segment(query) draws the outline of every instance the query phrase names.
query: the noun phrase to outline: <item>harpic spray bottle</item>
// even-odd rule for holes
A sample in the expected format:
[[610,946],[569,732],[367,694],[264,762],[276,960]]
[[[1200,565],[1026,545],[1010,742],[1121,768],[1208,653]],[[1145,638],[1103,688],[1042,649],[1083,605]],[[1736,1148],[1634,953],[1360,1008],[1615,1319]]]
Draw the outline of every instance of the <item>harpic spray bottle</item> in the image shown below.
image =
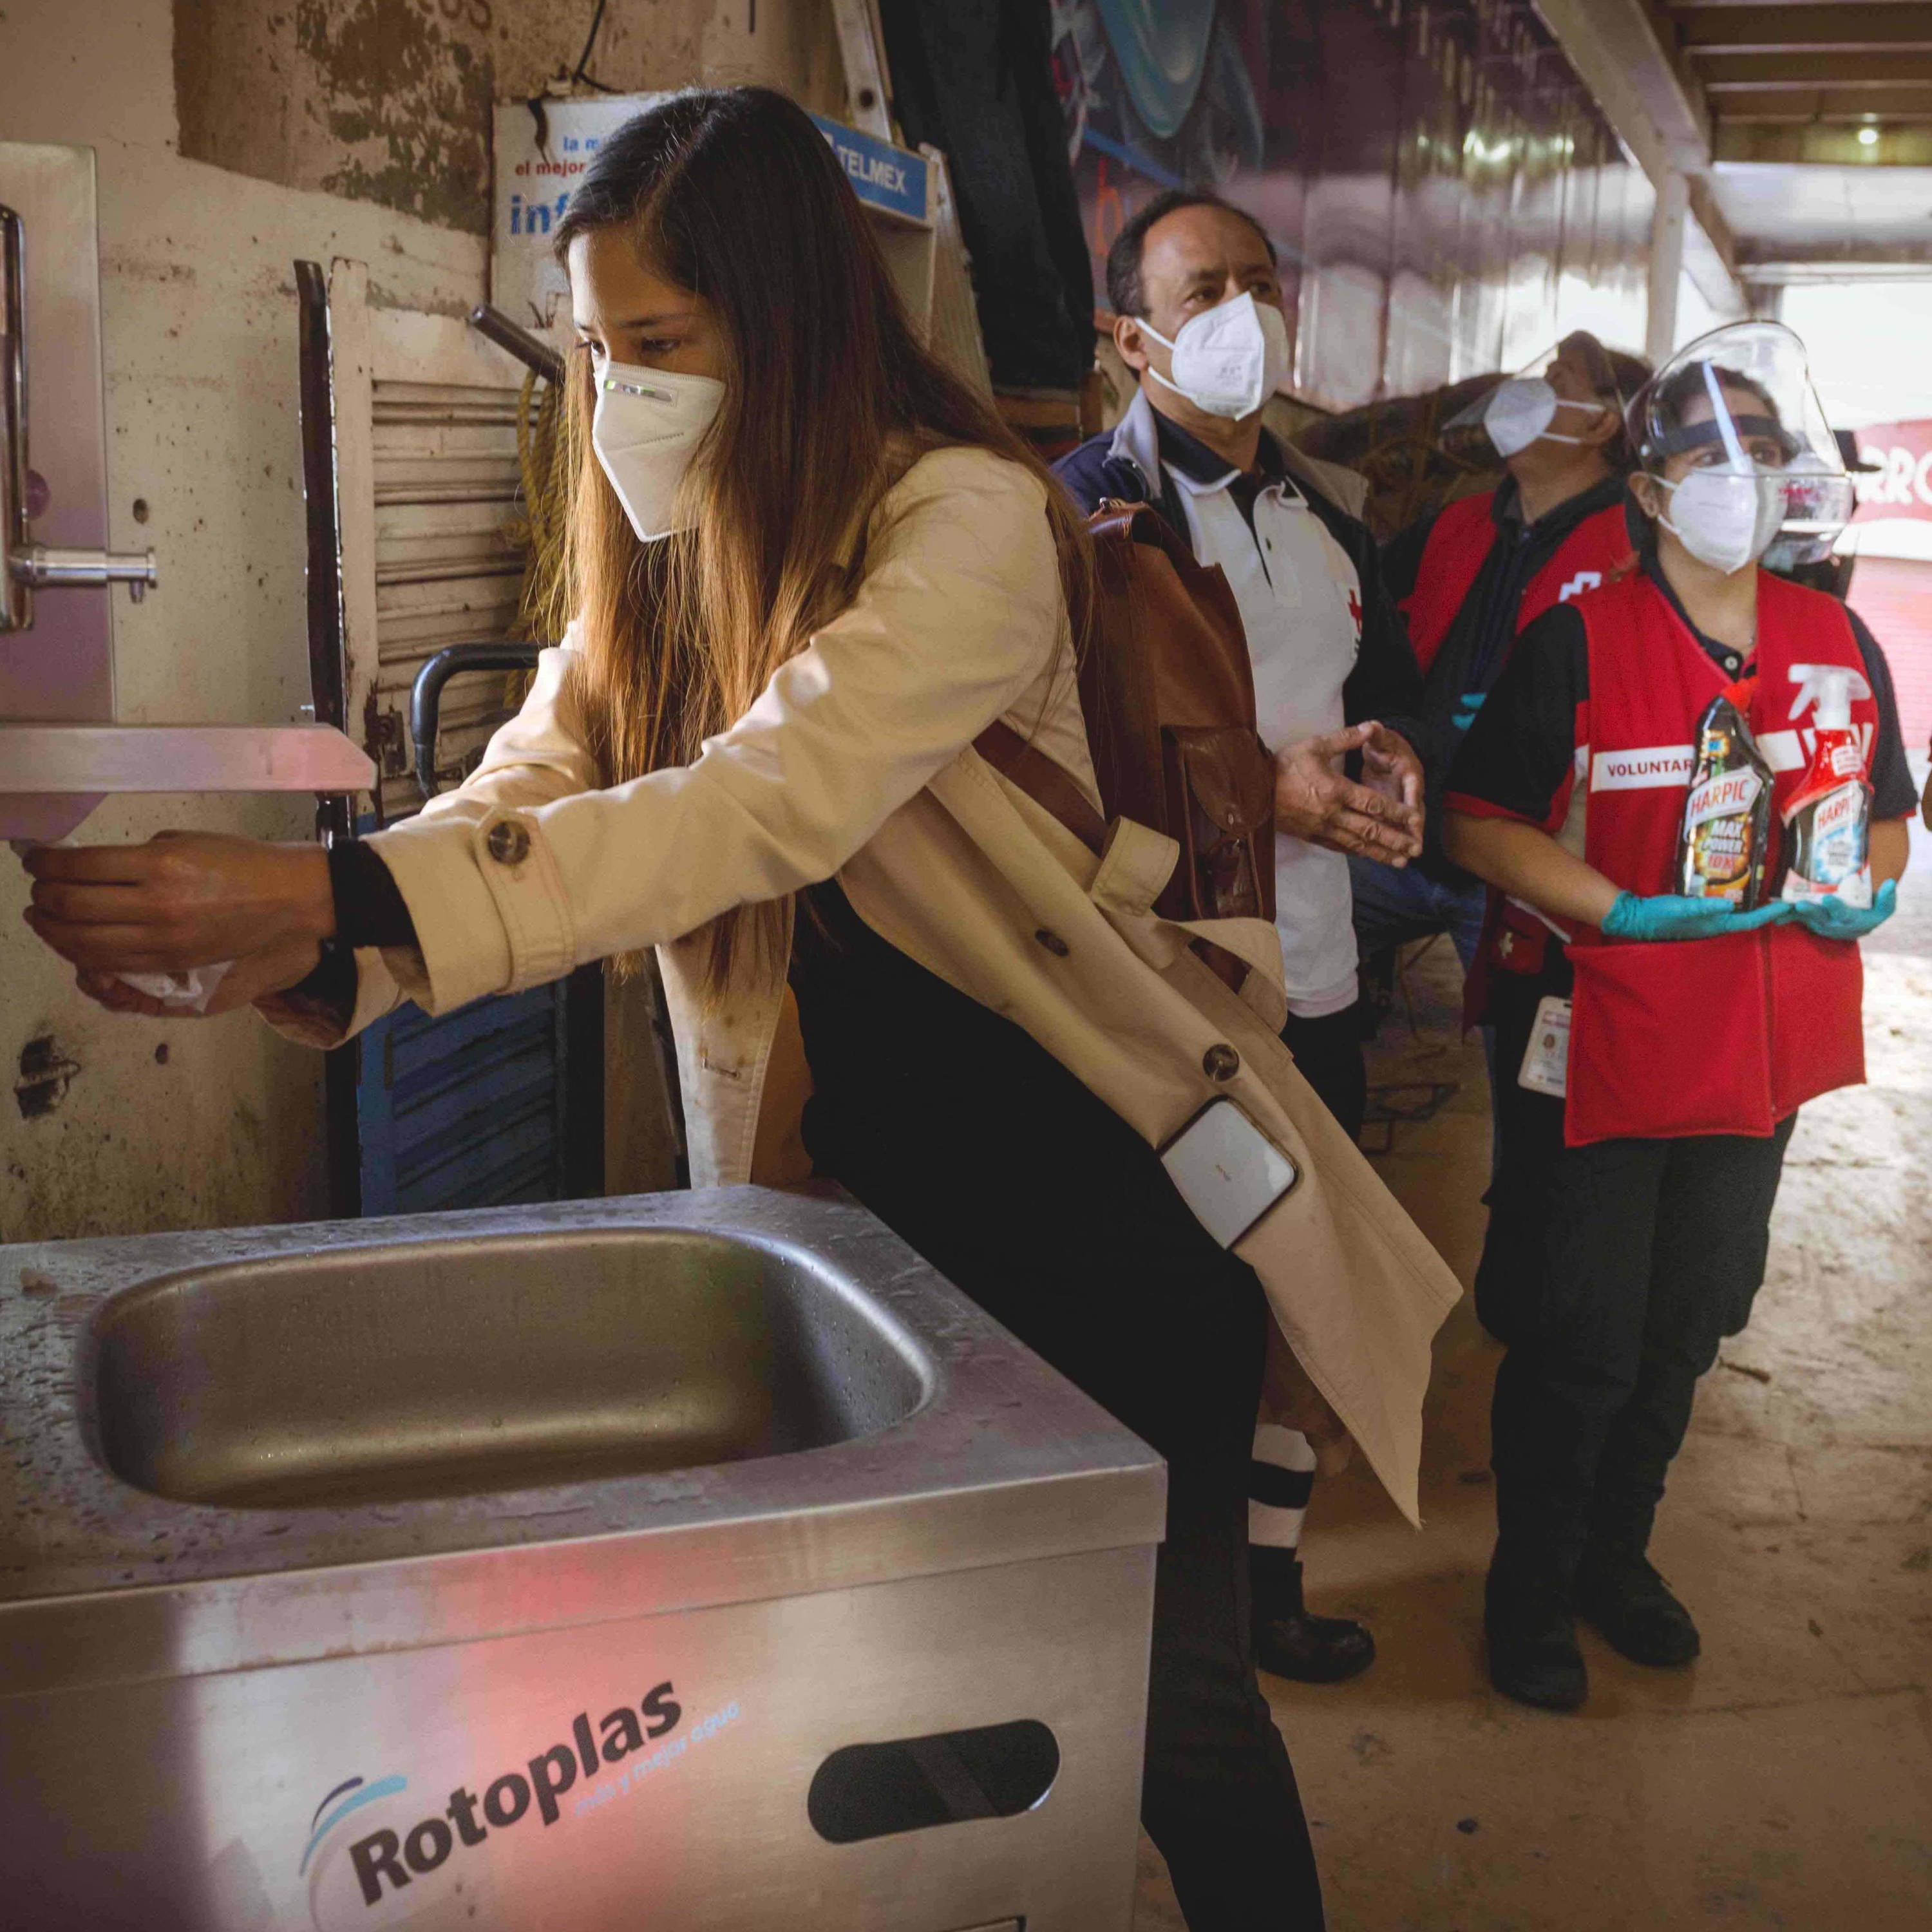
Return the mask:
[[1796,665],[1790,674],[1801,685],[1790,715],[1795,720],[1813,704],[1815,747],[1808,771],[1782,810],[1786,864],[1781,896],[1789,902],[1837,896],[1855,908],[1869,908],[1874,898],[1868,856],[1873,789],[1864,777],[1865,763],[1859,734],[1851,722],[1852,698],[1870,698],[1870,687],[1859,672],[1838,665]]
[[1728,899],[1738,910],[1752,910],[1764,900],[1773,777],[1745,722],[1750,700],[1749,685],[1733,683],[1713,700],[1699,722],[1697,753],[1687,801],[1678,854],[1678,890],[1686,896]]

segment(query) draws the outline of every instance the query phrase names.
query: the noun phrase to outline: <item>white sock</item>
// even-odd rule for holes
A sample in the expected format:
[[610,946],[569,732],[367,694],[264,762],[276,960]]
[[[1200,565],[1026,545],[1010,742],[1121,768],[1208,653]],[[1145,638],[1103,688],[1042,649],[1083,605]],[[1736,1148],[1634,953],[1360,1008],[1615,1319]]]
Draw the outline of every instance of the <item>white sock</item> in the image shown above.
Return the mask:
[[1300,1432],[1277,1424],[1262,1423],[1257,1425],[1253,1442],[1249,1487],[1249,1539],[1251,1544],[1294,1552],[1298,1545],[1317,1461],[1306,1438]]

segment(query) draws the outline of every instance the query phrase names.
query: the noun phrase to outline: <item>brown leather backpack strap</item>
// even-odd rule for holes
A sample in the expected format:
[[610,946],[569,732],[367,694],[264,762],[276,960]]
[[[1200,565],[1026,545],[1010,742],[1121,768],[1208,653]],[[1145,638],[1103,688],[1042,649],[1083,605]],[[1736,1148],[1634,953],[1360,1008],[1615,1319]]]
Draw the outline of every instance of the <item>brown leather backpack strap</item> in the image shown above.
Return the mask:
[[1106,825],[1100,815],[1074,780],[1056,762],[1024,740],[1003,720],[995,720],[974,740],[974,748],[993,766],[1021,788],[1097,856],[1105,844]]

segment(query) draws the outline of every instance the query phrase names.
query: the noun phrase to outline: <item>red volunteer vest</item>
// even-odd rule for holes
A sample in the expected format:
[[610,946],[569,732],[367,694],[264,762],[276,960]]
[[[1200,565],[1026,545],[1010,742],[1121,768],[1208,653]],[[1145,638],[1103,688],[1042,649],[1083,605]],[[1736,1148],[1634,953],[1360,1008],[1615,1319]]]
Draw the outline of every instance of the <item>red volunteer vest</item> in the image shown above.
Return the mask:
[[[1572,1147],[1624,1136],[1667,1138],[1726,1133],[1763,1137],[1807,1100],[1864,1079],[1859,950],[1790,924],[1717,939],[1649,943],[1605,942],[1593,928],[1580,929],[1568,951],[1575,977],[1564,1137]],[[1620,887],[1643,896],[1670,892],[1701,713],[1728,682],[1652,580],[1640,574],[1599,591],[1579,604],[1588,644],[1588,761],[1586,858]],[[1845,608],[1832,598],[1760,572],[1754,733],[1774,772],[1771,866],[1776,877],[1781,807],[1803,778],[1814,734],[1791,719],[1793,664],[1839,663],[1862,670],[1862,659]],[[1869,760],[1878,724],[1876,704],[1865,699],[1852,706]]]
[[[1425,676],[1472,588],[1496,539],[1491,491],[1452,502],[1437,516],[1427,535],[1414,590],[1401,605],[1418,666]],[[1548,609],[1603,584],[1631,563],[1634,556],[1621,502],[1594,513],[1576,526],[1526,589],[1518,608],[1517,633]]]

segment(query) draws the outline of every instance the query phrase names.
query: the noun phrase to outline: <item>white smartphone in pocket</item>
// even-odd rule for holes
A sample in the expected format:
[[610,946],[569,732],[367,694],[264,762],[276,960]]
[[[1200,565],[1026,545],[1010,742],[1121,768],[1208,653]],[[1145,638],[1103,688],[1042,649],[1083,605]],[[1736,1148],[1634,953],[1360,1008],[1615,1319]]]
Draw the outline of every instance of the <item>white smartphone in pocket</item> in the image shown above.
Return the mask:
[[1268,1138],[1234,1102],[1224,1096],[1210,1102],[1160,1150],[1160,1156],[1184,1201],[1208,1232],[1226,1249],[1240,1240],[1294,1186],[1300,1176],[1294,1162]]

